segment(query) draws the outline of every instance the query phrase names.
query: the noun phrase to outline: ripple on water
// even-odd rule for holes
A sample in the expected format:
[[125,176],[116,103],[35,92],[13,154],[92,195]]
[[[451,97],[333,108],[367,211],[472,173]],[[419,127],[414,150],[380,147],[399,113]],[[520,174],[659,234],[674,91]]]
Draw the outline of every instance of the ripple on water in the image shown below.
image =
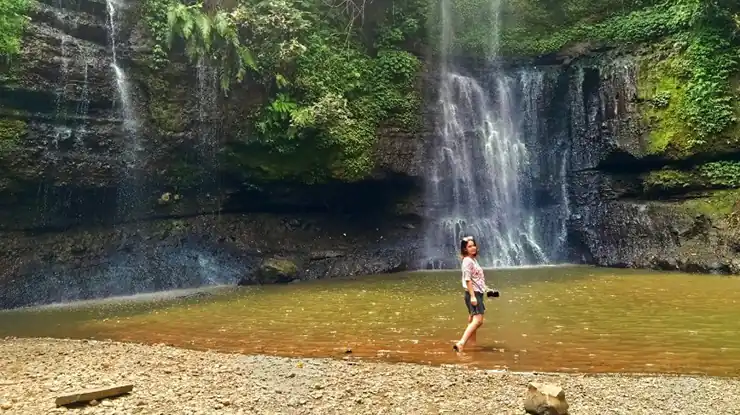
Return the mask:
[[161,294],[135,301],[111,301],[84,303],[63,307],[27,309],[0,313],[0,336],[38,336],[92,338],[169,344],[192,348],[292,356],[344,356],[348,347],[356,357],[393,361],[464,365],[490,369],[604,372],[665,372],[734,375],[740,372],[740,278],[570,267],[488,271],[487,277],[503,294],[502,298],[486,300],[486,322],[478,336],[478,343],[459,356],[451,351],[452,342],[459,337],[468,320],[456,272],[420,272],[274,286],[211,290],[207,296]]

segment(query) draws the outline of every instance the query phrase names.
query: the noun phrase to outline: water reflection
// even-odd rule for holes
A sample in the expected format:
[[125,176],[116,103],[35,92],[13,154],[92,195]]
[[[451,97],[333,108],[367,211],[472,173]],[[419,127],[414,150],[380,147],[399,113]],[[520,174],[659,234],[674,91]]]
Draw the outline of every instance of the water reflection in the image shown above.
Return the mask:
[[517,270],[489,271],[488,276],[502,292],[502,298],[487,300],[486,323],[479,333],[478,346],[459,356],[452,352],[452,342],[459,337],[467,319],[457,272],[420,272],[274,286],[214,289],[209,295],[130,301],[111,301],[70,306],[0,312],[0,336],[41,336],[106,339],[168,344],[199,349],[298,356],[345,356],[348,348],[354,357],[435,364],[460,364],[493,369],[604,372],[665,372],[739,375],[740,367],[740,278],[705,275],[667,274],[582,267],[553,267]]

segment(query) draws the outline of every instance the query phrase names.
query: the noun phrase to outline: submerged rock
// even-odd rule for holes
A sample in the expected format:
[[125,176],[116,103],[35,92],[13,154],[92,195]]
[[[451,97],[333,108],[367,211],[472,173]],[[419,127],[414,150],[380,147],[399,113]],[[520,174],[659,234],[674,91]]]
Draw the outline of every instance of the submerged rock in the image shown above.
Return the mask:
[[297,276],[298,272],[298,268],[296,264],[288,259],[278,258],[270,258],[263,262],[258,271],[257,276],[258,281],[263,284],[282,283],[292,282]]

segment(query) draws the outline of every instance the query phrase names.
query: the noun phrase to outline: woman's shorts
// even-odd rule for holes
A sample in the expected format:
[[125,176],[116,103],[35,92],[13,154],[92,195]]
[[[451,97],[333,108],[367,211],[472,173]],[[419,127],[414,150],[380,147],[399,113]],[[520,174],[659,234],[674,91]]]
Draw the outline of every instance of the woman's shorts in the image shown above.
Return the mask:
[[474,315],[478,314],[483,315],[485,312],[485,307],[483,297],[484,299],[484,294],[476,291],[474,292],[477,300],[477,305],[473,306],[471,303],[471,297],[469,292],[465,290],[465,303],[468,309],[469,315]]

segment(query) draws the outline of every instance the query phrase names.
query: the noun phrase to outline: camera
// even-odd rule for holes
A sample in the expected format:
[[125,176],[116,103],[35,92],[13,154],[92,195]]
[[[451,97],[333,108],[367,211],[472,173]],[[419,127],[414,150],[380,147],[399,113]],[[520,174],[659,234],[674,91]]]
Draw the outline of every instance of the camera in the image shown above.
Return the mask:
[[499,297],[500,295],[499,291],[497,290],[488,290],[486,294],[488,298],[493,297]]

